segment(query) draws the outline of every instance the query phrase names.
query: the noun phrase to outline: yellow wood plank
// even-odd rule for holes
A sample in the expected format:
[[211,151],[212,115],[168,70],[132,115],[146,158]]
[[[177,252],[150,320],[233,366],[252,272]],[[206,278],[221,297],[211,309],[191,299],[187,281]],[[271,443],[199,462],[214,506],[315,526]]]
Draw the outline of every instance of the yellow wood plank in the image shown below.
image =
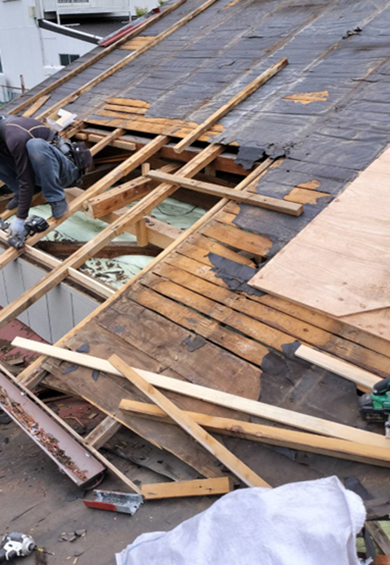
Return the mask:
[[166,483],[149,484],[141,486],[141,492],[145,500],[153,500],[171,498],[178,498],[200,496],[212,496],[229,493],[235,488],[230,478],[223,478],[204,479]]

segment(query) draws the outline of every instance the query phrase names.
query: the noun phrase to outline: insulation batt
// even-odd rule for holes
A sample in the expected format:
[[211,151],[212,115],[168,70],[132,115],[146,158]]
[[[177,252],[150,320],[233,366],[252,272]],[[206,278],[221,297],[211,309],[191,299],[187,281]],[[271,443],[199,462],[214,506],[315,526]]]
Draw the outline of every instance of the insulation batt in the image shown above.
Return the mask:
[[143,534],[115,557],[117,565],[318,565],[358,565],[359,561],[356,551],[356,536],[363,527],[366,514],[362,500],[354,492],[346,490],[335,476],[318,480],[294,483],[273,489],[259,488],[243,489],[227,494],[202,513],[184,522],[169,532],[158,532]]

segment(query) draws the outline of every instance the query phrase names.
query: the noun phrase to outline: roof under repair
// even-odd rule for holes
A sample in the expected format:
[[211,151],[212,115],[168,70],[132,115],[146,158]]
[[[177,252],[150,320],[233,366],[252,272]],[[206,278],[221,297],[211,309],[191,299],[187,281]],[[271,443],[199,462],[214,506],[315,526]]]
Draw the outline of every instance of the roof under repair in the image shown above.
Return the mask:
[[[81,123],[73,134],[94,144],[119,128],[118,138],[99,165],[121,166],[126,158],[156,144],[144,161],[157,160],[152,168],[188,166],[209,150],[207,164],[194,172],[225,186],[236,186],[260,165],[264,170],[246,190],[251,195],[259,194],[303,205],[303,214],[296,216],[230,200],[209,203],[206,214],[168,246],[159,257],[147,259],[147,266],[104,302],[58,343],[61,347],[106,359],[115,352],[132,366],[296,412],[372,431],[376,428],[360,419],[355,383],[297,358],[294,353],[301,342],[384,378],[390,376],[389,341],[355,329],[326,316],[252,288],[247,282],[384,150],[390,140],[390,108],[388,102],[390,67],[390,1],[344,0],[283,1],[275,0],[214,0],[192,20],[188,16],[204,4],[201,0],[187,0],[114,48],[97,48],[6,107],[6,111],[23,114],[31,101],[42,100],[33,117],[48,117],[58,106],[76,114]],[[27,387],[39,383],[82,397],[110,417],[185,462],[182,478],[227,476],[224,468],[180,428],[120,410],[121,399],[145,399],[134,386],[119,377],[47,358],[26,369],[19,378]],[[360,489],[371,517],[388,515],[390,492],[386,468],[312,452],[224,437],[222,443],[272,486],[334,474],[352,488]],[[182,154],[176,156],[173,146],[283,56],[289,64],[230,112]],[[172,392],[166,394],[185,410],[257,423],[268,421]],[[133,224],[155,209],[155,205],[138,209],[136,202],[128,231],[140,237]],[[183,26],[171,27],[187,17]],[[50,92],[50,85],[63,81]],[[174,5],[168,2],[161,13]],[[383,425],[376,429],[383,436]]]

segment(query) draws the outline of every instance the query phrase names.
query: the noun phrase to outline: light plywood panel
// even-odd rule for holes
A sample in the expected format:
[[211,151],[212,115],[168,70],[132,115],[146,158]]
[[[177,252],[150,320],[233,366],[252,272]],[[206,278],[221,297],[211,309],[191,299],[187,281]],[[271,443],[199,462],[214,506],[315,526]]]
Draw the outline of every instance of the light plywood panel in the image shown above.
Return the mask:
[[[349,185],[346,190],[285,247],[249,283],[257,288],[336,317],[350,316],[348,323],[355,324],[357,319],[350,318],[353,314],[363,316],[372,310],[388,308],[390,303],[390,150],[389,148]],[[365,324],[360,320],[363,329]]]

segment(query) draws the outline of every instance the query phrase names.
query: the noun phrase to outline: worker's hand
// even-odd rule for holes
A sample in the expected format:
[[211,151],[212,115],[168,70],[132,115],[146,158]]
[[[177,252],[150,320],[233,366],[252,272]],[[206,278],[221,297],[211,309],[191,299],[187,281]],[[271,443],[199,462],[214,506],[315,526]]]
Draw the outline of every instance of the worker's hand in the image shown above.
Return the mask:
[[25,220],[20,218],[16,217],[12,222],[10,226],[10,235],[13,237],[17,236],[18,237],[23,237],[24,233]]

